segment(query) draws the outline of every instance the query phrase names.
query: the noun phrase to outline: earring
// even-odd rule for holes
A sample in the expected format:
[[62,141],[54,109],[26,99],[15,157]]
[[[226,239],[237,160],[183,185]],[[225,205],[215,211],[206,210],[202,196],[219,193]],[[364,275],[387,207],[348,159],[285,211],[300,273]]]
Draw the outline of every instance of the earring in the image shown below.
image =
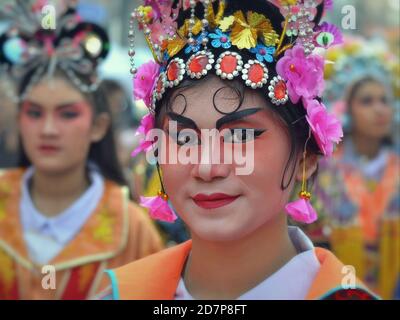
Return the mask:
[[286,212],[290,216],[296,221],[309,224],[317,220],[317,214],[315,210],[312,206],[310,202],[311,197],[311,193],[307,190],[306,167],[307,144],[311,136],[311,129],[309,132],[309,136],[305,144],[303,154],[303,162],[302,183],[301,190],[299,194],[300,199],[293,202],[288,203],[285,207]]
[[168,202],[168,196],[165,191],[158,162],[156,164],[157,171],[160,181],[161,186],[161,190],[159,191],[157,196],[151,197],[146,197],[140,196],[140,205],[149,209],[150,216],[154,219],[171,223],[175,221],[177,217],[173,210],[171,208]]

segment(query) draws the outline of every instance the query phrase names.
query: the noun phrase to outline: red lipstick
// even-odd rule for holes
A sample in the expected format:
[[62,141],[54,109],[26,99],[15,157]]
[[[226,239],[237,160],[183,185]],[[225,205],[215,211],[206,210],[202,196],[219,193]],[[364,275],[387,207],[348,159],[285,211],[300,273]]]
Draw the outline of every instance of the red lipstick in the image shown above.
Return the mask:
[[48,154],[52,154],[57,152],[61,149],[58,147],[53,145],[49,145],[43,144],[38,147],[40,148],[38,148],[41,153]]
[[207,209],[212,209],[220,207],[227,205],[236,200],[239,196],[240,195],[234,195],[236,196],[229,195],[222,193],[214,193],[209,195],[203,194],[198,194],[192,198],[195,203],[200,207]]

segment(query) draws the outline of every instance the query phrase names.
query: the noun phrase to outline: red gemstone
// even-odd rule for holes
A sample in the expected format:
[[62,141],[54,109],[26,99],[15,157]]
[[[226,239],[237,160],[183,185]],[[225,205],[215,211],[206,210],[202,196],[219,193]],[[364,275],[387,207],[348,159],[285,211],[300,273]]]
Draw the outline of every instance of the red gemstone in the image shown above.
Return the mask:
[[275,86],[274,89],[274,95],[276,99],[280,100],[285,98],[286,94],[286,85],[284,81],[280,80]]
[[221,71],[228,74],[231,73],[232,73],[236,70],[238,62],[237,58],[234,56],[231,55],[227,55],[223,57],[220,64],[221,66]]
[[163,89],[163,81],[161,77],[160,77],[157,82],[156,89],[157,93],[161,93]]
[[266,54],[266,50],[265,49],[261,49],[260,48],[259,53],[264,56]]
[[192,60],[189,65],[189,70],[193,73],[199,73],[203,71],[206,67],[208,63],[208,57],[204,55],[199,55]]
[[168,68],[167,75],[169,81],[174,81],[178,79],[179,75],[179,67],[177,62],[176,61],[172,61],[174,62],[171,62]]
[[248,73],[248,77],[252,82],[256,83],[261,82],[264,76],[264,70],[262,66],[258,64],[253,64],[249,69]]
[[220,41],[223,43],[226,43],[228,41],[227,37],[221,37]]

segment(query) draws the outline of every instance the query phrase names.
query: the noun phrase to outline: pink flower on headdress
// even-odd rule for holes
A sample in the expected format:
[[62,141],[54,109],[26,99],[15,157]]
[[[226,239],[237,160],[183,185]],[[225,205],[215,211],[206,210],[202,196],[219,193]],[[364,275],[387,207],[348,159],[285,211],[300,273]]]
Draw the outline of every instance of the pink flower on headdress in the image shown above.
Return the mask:
[[141,152],[146,152],[150,150],[153,144],[152,140],[151,142],[146,140],[146,136],[149,131],[154,128],[155,120],[153,115],[151,114],[147,114],[142,118],[141,123],[139,127],[136,132],[136,135],[142,135],[142,138],[139,145],[131,154],[132,157],[134,157]]
[[150,24],[148,26],[151,31],[150,36],[153,43],[161,46],[164,40],[170,37],[174,36],[177,28],[177,24],[176,20],[178,15],[179,8],[172,8],[172,1],[168,0],[146,0],[144,4],[153,7],[153,22]]
[[152,98],[152,94],[157,78],[159,74],[160,66],[152,60],[138,67],[138,71],[133,81],[134,91],[134,95],[136,100],[143,100],[148,108],[151,104]]
[[161,4],[162,3],[166,1],[158,0],[160,1],[152,0],[145,0],[144,2],[144,6],[151,6],[153,10],[153,17],[151,17],[155,20],[160,18],[161,14],[160,6]]
[[318,145],[325,156],[330,156],[333,151],[333,147],[334,143],[340,142],[343,135],[342,127],[339,120],[333,115],[329,114],[325,106],[321,103],[316,100],[309,100],[307,101],[303,101],[307,111],[307,115],[306,118],[308,122],[313,133],[313,135]]
[[309,224],[317,220],[317,214],[315,210],[308,199],[300,198],[300,199],[293,202],[288,203],[285,207],[286,212],[296,221],[305,223]]
[[140,205],[142,206],[151,209],[149,210],[150,216],[154,219],[159,220],[167,222],[174,222],[177,218],[176,214],[173,211],[170,207],[167,200],[164,200],[161,196],[149,197],[145,197],[141,196],[140,199]]
[[321,56],[313,54],[305,56],[303,47],[298,45],[293,48],[285,51],[285,55],[278,62],[276,68],[277,72],[287,83],[287,87],[290,99],[293,103],[297,103],[300,99],[302,97],[306,99],[311,99],[322,94],[324,87],[324,80],[323,76],[324,66],[324,60]]

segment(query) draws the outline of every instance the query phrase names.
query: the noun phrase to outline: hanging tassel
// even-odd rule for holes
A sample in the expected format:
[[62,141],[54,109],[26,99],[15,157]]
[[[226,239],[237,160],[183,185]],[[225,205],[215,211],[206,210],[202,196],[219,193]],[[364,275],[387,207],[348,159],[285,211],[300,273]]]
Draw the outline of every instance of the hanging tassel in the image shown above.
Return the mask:
[[303,191],[300,194],[300,199],[296,201],[288,203],[285,207],[286,212],[296,221],[309,224],[317,220],[317,214],[315,210],[312,206],[310,202],[310,198],[311,196],[309,192]]
[[159,191],[157,196],[151,197],[146,197],[140,196],[140,205],[149,209],[150,216],[154,219],[167,222],[172,223],[178,218],[175,213],[171,208],[168,202],[168,195],[166,194],[164,185],[162,180],[160,167],[157,161],[156,166],[157,172],[159,177],[161,186],[161,190]]
[[311,197],[311,193],[307,191],[306,168],[306,164],[307,144],[311,137],[311,130],[310,128],[308,138],[305,143],[303,154],[303,162],[302,183],[301,190],[299,194],[300,199],[293,202],[288,203],[285,207],[286,212],[296,221],[308,224],[312,223],[317,220],[317,214],[315,210],[312,206],[310,202]]
[[170,207],[168,203],[168,197],[163,191],[159,191],[158,195],[153,197],[146,197],[140,196],[140,205],[149,209],[150,213],[150,216],[154,219],[158,220],[172,223],[177,219],[176,215]]

